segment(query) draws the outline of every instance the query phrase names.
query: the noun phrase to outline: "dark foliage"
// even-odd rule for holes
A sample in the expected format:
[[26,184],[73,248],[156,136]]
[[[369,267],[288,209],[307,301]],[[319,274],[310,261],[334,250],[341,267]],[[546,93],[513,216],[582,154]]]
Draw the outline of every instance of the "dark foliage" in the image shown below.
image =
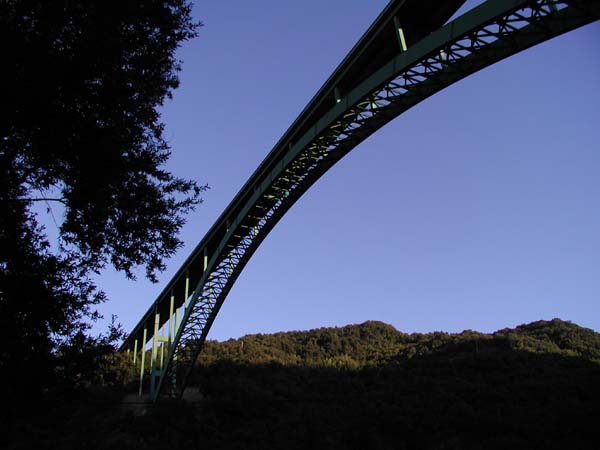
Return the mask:
[[[249,449],[482,449],[596,449],[600,438],[598,427],[600,394],[600,334],[560,320],[542,321],[489,334],[466,331],[462,333],[405,334],[379,322],[310,331],[247,336],[222,343],[212,342],[195,377],[205,397],[197,404],[175,403],[148,408],[143,416],[135,405],[108,405],[91,396],[92,406],[87,408],[80,402],[58,407],[58,411],[74,410],[61,416],[62,421],[48,419],[47,414],[12,425],[13,435],[26,436],[7,448],[137,448],[141,445],[157,449],[178,448]],[[354,360],[351,366],[331,363],[337,356]],[[58,437],[53,434],[57,427],[65,432]],[[368,356],[371,348],[381,356]]]
[[0,155],[18,174],[15,181],[25,189],[18,198],[23,200],[32,198],[36,192],[58,191],[65,210],[65,218],[60,230],[65,243],[76,248],[87,264],[97,269],[109,261],[118,269],[132,275],[131,268],[144,264],[150,277],[163,267],[163,258],[170,256],[180,244],[176,237],[185,213],[196,203],[201,189],[194,182],[175,177],[163,168],[169,156],[169,147],[162,134],[163,126],[157,109],[178,85],[176,73],[180,66],[173,54],[180,42],[195,36],[197,25],[190,19],[190,6],[183,0],[156,1],[72,1],[11,0],[0,2],[0,41],[11,44],[4,47],[1,85],[3,90],[0,112]]
[[[164,168],[171,150],[164,138],[158,109],[178,85],[179,63],[173,54],[180,43],[195,36],[199,25],[192,20],[188,0],[84,1],[5,0],[0,2],[0,37],[3,47],[0,75],[0,323],[4,335],[0,364],[3,374],[24,374],[37,380],[22,380],[29,389],[43,388],[51,377],[50,352],[60,344],[85,330],[84,320],[94,319],[94,306],[104,298],[87,276],[109,264],[133,278],[135,267],[143,267],[150,280],[164,267],[164,261],[182,244],[177,237],[186,213],[198,203],[202,188],[193,181],[178,178]],[[59,224],[60,250],[52,252],[42,228],[37,225],[33,206],[40,202],[45,205],[56,204],[63,217]],[[21,375],[11,381],[19,383]]]
[[18,395],[19,387],[25,387],[36,396],[43,387],[52,382],[53,349],[60,339],[82,332],[86,328],[81,318],[94,317],[93,306],[103,300],[103,294],[96,291],[94,284],[86,277],[86,270],[77,264],[77,256],[70,254],[56,256],[50,252],[48,243],[43,237],[34,217],[27,209],[26,205],[16,197],[25,189],[11,182],[16,172],[0,157],[0,201],[5,213],[0,215],[0,327],[3,331],[3,344],[0,348],[0,369],[6,382],[14,388],[7,391],[9,397],[13,394]]
[[134,370],[126,354],[117,353],[117,346],[126,334],[120,325],[115,322],[117,317],[113,316],[107,333],[92,337],[81,331],[76,334],[66,343],[60,346],[54,355],[56,383],[52,389],[51,395],[55,397],[63,397],[79,394],[88,395],[92,393],[110,390],[118,392],[126,388],[134,378]]

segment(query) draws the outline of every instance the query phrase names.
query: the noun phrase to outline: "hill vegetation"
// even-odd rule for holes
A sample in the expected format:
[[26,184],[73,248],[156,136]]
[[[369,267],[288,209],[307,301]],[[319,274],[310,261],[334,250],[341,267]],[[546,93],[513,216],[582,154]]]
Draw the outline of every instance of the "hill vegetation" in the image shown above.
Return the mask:
[[302,365],[314,367],[360,368],[385,365],[393,361],[400,362],[418,356],[433,355],[457,355],[504,349],[510,349],[536,353],[554,353],[585,358],[600,363],[600,335],[592,330],[586,329],[572,323],[555,319],[551,321],[540,321],[510,329],[505,329],[489,334],[468,330],[455,334],[442,332],[405,334],[382,322],[368,321],[359,325],[277,333],[248,335],[238,339],[231,339],[224,342],[211,341],[207,342],[198,362],[199,366],[207,366],[223,360],[246,364],[256,364],[275,363],[285,365]]
[[457,334],[437,332],[407,334],[381,322],[271,334],[255,334],[223,342],[207,341],[191,383],[199,387],[203,397],[198,403],[173,403],[150,408],[147,414],[138,417],[134,411],[87,395],[88,404],[74,399],[68,404],[54,404],[25,421],[12,421],[12,436],[21,436],[11,448],[138,448],[143,445],[151,448],[276,449],[355,449],[595,449],[600,441],[600,333],[558,319],[537,322],[488,334],[468,330]]

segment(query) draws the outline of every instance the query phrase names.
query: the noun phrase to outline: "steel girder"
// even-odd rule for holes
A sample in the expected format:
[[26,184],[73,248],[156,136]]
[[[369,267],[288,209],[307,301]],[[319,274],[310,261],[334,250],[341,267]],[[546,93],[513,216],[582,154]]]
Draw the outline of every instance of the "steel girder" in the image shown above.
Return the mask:
[[170,347],[165,366],[159,372],[160,379],[152,394],[154,402],[162,397],[177,397],[181,395],[211,326],[233,284],[256,249],[280,219],[306,190],[333,165],[370,135],[408,109],[449,85],[485,67],[539,43],[594,21],[600,18],[600,0],[489,0],[429,35],[393,58],[344,96],[339,96],[326,114],[293,143],[279,159],[262,183],[248,187],[252,193],[235,218],[228,223],[227,230],[216,249],[204,258],[202,274],[189,298],[183,317]]

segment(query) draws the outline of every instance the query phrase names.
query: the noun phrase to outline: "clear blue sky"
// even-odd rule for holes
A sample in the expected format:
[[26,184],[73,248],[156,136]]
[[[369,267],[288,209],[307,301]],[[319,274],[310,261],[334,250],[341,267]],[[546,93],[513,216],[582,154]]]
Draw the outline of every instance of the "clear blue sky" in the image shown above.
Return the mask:
[[[558,317],[600,331],[600,23],[596,23],[540,45],[475,74],[428,99],[372,136],[331,170],[290,210],[260,247],[231,291],[208,337],[221,340],[250,333],[313,328],[382,320],[405,332],[480,330],[485,332],[536,320]],[[131,329],[252,172],[385,5],[386,0],[343,0],[288,2],[266,0],[224,2],[198,1],[193,14],[205,23],[197,39],[185,45],[178,54],[183,61],[182,85],[164,109],[165,130],[174,152],[168,167],[179,176],[193,178],[212,187],[183,230],[184,247],[169,263],[156,286],[144,280],[142,271],[136,283],[108,270],[97,280],[112,300],[100,308],[107,318],[114,312],[127,330]],[[467,9],[481,2],[471,1]]]

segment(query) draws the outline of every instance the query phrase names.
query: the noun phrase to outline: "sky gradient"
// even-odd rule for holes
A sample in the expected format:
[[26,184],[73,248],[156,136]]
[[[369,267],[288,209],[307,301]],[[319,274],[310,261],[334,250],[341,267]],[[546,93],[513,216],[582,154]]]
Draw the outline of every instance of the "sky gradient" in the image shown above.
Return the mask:
[[[382,320],[405,332],[477,330],[487,332],[536,320],[558,317],[600,331],[600,23],[596,22],[516,55],[464,79],[419,104],[376,133],[336,165],[300,199],[262,244],[235,283],[208,337],[220,340],[247,334],[312,328]],[[249,2],[198,1],[193,14],[205,24],[198,38],[181,48],[181,86],[162,112],[173,154],[168,166],[176,175],[195,179],[212,187],[182,231],[185,246],[169,262],[157,285],[146,281],[141,270],[135,283],[109,269],[96,280],[111,300],[99,308],[107,318],[114,313],[129,332],[175,272],[294,119],[387,3],[383,0],[281,2],[260,0]],[[470,0],[462,11],[482,2]]]

